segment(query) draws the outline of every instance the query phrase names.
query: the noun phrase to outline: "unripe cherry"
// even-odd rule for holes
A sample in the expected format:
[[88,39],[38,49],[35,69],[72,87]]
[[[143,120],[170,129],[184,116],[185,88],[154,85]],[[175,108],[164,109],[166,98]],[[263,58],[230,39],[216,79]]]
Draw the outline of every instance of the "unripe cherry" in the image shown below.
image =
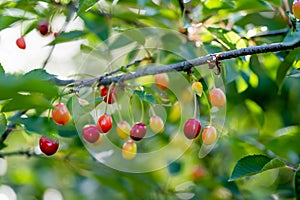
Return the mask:
[[158,116],[154,115],[156,116],[152,116],[150,119],[150,127],[153,132],[158,133],[162,133],[164,130],[164,123],[162,119]]
[[192,88],[195,93],[201,97],[203,92],[203,86],[201,82],[195,82],[192,84]]
[[128,138],[130,136],[130,132],[131,128],[127,121],[122,121],[118,123],[117,126],[117,133],[119,137],[119,138],[124,139]]
[[154,81],[157,87],[162,90],[166,90],[168,88],[169,82],[169,78],[167,74],[166,73],[163,73],[159,74],[155,74],[154,77]]
[[226,105],[226,97],[224,93],[221,89],[217,88],[213,88],[210,92],[209,95],[209,99],[212,105],[216,107],[222,107]]
[[138,141],[144,138],[145,134],[146,134],[147,128],[145,124],[140,122],[138,123],[136,123],[132,128],[130,132],[130,138],[136,141]]
[[295,17],[296,18],[299,20],[300,20],[300,1],[294,1],[293,5],[292,6],[292,10]]
[[215,128],[216,127],[210,126],[206,126],[208,127],[205,127],[202,133],[202,142],[207,145],[213,144],[216,141],[217,137],[217,132]]
[[122,151],[122,157],[127,160],[131,160],[136,156],[137,150],[137,145],[133,142],[135,141],[129,140],[127,141],[123,144]]
[[70,114],[67,107],[62,103],[57,103],[59,104],[56,104],[54,109],[52,111],[52,118],[54,122],[60,125],[64,125],[68,123],[70,119]]
[[184,126],[184,132],[185,136],[189,139],[193,139],[197,137],[199,135],[201,128],[201,122],[199,120],[195,119],[190,119],[188,120],[187,120]]

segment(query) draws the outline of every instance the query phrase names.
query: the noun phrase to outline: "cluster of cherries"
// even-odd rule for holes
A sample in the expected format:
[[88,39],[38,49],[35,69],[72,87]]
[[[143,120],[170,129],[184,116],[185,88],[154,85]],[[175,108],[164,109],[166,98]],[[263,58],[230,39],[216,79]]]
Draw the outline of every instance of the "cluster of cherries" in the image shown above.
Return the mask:
[[[51,28],[49,25],[49,22],[46,20],[42,20],[38,23],[37,27],[36,27],[39,32],[42,36],[46,36],[52,33]],[[26,50],[26,44],[24,36],[19,37],[16,41],[16,44],[19,48],[24,50],[25,48]],[[55,32],[53,34],[55,38],[59,35],[57,34],[59,33]]]
[[[131,160],[136,156],[137,150],[137,146],[135,142],[141,140],[145,137],[147,130],[147,126],[142,122],[137,122],[131,127],[127,121],[121,121],[117,123],[116,131],[119,138],[124,139],[131,138],[125,142],[122,147],[122,157],[127,160]],[[105,113],[100,116],[95,124],[88,124],[84,126],[81,133],[83,138],[87,143],[95,145],[99,144],[102,140],[105,134],[112,130],[113,122],[112,118],[109,114]],[[54,122],[60,125],[64,125],[68,123],[70,119],[70,114],[66,106],[62,103],[58,103],[52,111],[52,118]],[[189,139],[194,139],[199,136],[201,129],[201,122],[195,118],[191,118],[186,121],[184,127],[184,135]],[[42,152],[49,156],[54,154],[57,150],[59,145],[57,140],[53,140],[44,136],[40,137],[40,148]],[[99,89],[100,95],[105,103],[110,104],[114,104],[118,95],[114,86],[106,87],[108,86],[100,86]],[[209,100],[212,106],[223,107],[226,103],[226,97],[222,90],[218,88],[213,88],[209,94]],[[217,137],[217,130],[212,126],[210,125],[205,127],[202,134],[202,140],[204,144],[213,144]],[[152,131],[156,133],[162,133],[164,130],[164,123],[161,117],[154,114],[150,119],[149,125]],[[161,90],[167,90],[169,83],[169,79],[167,73],[163,73],[154,75],[154,81],[156,86]],[[201,96],[203,89],[201,82],[194,82],[191,87],[195,93]]]
[[[185,136],[189,139],[194,139],[198,137],[200,133],[201,129],[202,126],[200,121],[194,118],[193,118],[186,120],[184,127],[184,132]],[[209,100],[212,106],[218,107],[222,107],[226,105],[226,97],[224,93],[221,89],[217,88],[213,88],[209,93]],[[207,145],[211,145],[212,144],[216,141],[217,137],[217,131],[215,127],[211,125],[207,125],[204,129],[202,133],[202,143]],[[202,82],[195,82],[191,85],[193,90],[197,95],[201,96],[203,92],[203,87],[201,83]]]

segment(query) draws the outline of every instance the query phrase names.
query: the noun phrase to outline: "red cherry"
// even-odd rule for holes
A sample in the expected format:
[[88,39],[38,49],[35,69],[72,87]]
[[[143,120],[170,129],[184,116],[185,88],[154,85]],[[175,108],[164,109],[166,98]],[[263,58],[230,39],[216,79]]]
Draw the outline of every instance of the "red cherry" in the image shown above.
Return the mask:
[[59,124],[60,125],[64,125],[68,123],[70,119],[70,114],[67,107],[62,103],[57,103],[59,104],[56,104],[54,109],[52,111],[52,117],[55,123]]
[[166,90],[168,88],[169,82],[169,78],[167,74],[166,73],[163,73],[159,74],[155,74],[154,77],[154,81],[157,87],[162,90]]
[[39,31],[41,35],[47,35],[49,32],[49,25],[48,21],[44,20],[43,20],[39,22],[37,28]]
[[48,138],[44,136],[42,136],[39,141],[39,145],[41,150],[45,155],[50,156],[54,154],[55,154],[58,149],[59,145],[58,141],[53,140]]
[[204,144],[208,145],[212,144],[216,141],[217,137],[217,132],[214,126],[210,126],[210,125],[206,127],[205,127],[202,134],[202,140]]
[[101,116],[100,116],[97,123],[97,127],[101,133],[107,133],[112,127],[112,119],[110,115],[106,114],[105,114]]
[[108,103],[109,104],[113,104],[115,102],[116,96],[116,90],[114,86],[111,86],[110,92],[109,96],[107,96],[109,91],[109,87],[105,86],[100,86],[99,90],[100,92],[100,96],[103,97],[104,97],[104,102]]
[[190,119],[188,120],[187,120],[184,126],[184,132],[185,136],[189,139],[193,139],[197,137],[199,135],[201,128],[201,122],[199,120],[195,119]]
[[93,143],[97,142],[100,136],[100,133],[98,129],[95,125],[88,125],[84,126],[84,127],[82,131],[82,136],[86,142]]
[[194,180],[198,180],[204,177],[206,174],[207,173],[205,169],[201,166],[196,166],[192,172],[192,177]]
[[300,1],[295,1],[292,6],[292,10],[295,17],[299,20],[300,20]]
[[19,38],[16,40],[16,45],[21,49],[26,49],[26,43],[24,37],[23,36]]
[[59,35],[59,33],[58,32],[54,32],[53,35],[56,39]]
[[147,128],[145,124],[141,123],[136,123],[132,128],[130,132],[130,138],[136,141],[138,141],[144,138],[145,134],[146,134]]

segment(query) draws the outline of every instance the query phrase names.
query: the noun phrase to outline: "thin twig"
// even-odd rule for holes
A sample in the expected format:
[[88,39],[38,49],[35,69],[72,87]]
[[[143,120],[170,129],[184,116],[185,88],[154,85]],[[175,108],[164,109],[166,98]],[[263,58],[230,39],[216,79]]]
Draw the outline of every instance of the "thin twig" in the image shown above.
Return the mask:
[[0,152],[0,157],[2,158],[10,156],[21,156],[26,155],[27,157],[36,156],[38,155],[34,152],[29,150],[19,150],[21,151],[6,152]]
[[[192,59],[172,64],[160,66],[154,66],[141,69],[128,73],[125,73],[113,76],[108,77],[104,74],[98,77],[90,79],[82,80],[70,80],[66,81],[55,78],[51,80],[60,85],[63,83],[79,83],[79,88],[92,86],[96,82],[102,85],[108,85],[114,82],[118,82],[137,78],[143,76],[175,71],[189,71],[193,67],[207,64],[209,60],[210,61],[217,57],[219,61],[228,59],[235,58],[242,56],[258,54],[264,53],[281,51],[286,50],[291,50],[300,47],[300,41],[294,44],[276,43],[258,46],[253,46],[245,48],[212,54]],[[107,78],[103,78],[104,75]]]

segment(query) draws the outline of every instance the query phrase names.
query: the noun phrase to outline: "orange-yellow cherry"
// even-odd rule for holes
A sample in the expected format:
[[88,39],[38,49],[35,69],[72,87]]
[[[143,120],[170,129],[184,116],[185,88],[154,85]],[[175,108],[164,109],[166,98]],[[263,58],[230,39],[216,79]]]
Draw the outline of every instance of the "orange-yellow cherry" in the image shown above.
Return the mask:
[[203,131],[202,134],[202,142],[207,145],[213,144],[216,141],[217,137],[217,132],[215,128],[215,127],[208,125],[210,126],[206,126]]
[[58,125],[63,125],[67,124],[70,120],[70,114],[67,107],[62,103],[57,103],[59,104],[56,104],[54,109],[52,111],[52,117],[55,123],[60,124]]
[[127,160],[131,160],[135,157],[137,152],[137,147],[133,140],[129,140],[127,141],[123,144],[122,151],[122,157]]

